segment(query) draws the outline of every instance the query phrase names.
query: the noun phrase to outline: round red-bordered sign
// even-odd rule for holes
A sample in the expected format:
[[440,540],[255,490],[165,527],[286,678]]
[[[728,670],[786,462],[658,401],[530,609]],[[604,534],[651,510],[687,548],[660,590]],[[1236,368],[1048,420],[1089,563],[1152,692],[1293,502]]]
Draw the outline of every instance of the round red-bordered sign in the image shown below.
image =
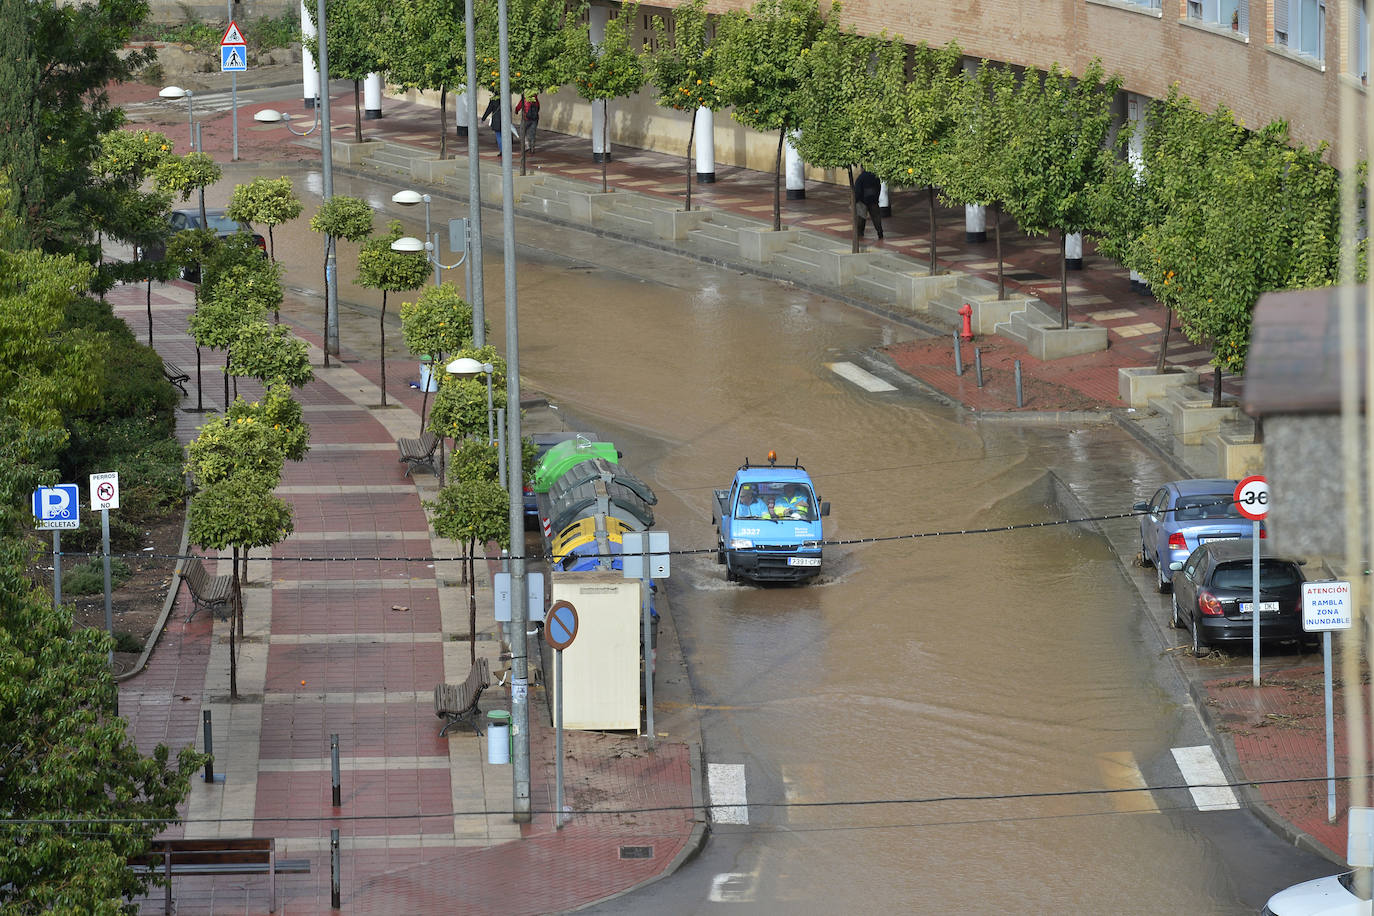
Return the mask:
[[560,651],[571,645],[576,636],[578,628],[578,616],[575,607],[565,599],[552,603],[546,615],[544,630],[545,641],[553,648]]
[[1269,509],[1269,486],[1265,477],[1261,475],[1251,475],[1241,480],[1235,490],[1234,497],[1238,511],[1245,517],[1254,521],[1264,520]]

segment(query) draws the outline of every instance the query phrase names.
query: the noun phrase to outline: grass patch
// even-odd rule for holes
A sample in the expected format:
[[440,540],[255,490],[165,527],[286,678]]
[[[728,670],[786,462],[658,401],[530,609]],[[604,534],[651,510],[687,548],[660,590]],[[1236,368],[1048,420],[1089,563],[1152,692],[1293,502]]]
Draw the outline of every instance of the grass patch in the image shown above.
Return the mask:
[[[63,595],[82,596],[102,593],[104,588],[103,575],[103,559],[93,559],[63,572]],[[111,558],[111,588],[116,588],[132,576],[132,570],[126,561],[118,558]]]

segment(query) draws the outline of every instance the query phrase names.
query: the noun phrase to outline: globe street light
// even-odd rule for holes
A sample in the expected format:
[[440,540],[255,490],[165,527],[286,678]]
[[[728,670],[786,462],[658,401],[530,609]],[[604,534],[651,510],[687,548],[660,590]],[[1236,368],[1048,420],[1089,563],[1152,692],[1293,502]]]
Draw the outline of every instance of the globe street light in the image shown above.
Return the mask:
[[[422,194],[414,190],[406,189],[393,194],[392,201],[403,206],[413,206],[421,202],[425,204],[425,239],[427,244],[434,238],[431,228],[430,212],[431,196],[427,193]],[[441,285],[440,273],[440,265],[434,260],[435,271],[434,276],[435,286]],[[409,249],[396,249],[400,250],[411,250]]]
[[[450,265],[440,263],[434,241],[426,241],[410,236],[403,236],[390,243],[390,249],[397,252],[408,253],[424,253],[427,260],[434,264],[436,269],[436,284],[438,280],[438,270],[443,269],[454,269],[463,265],[467,256],[466,250],[458,261]],[[465,219],[456,222],[466,223]]]
[[189,145],[191,150],[196,150],[195,131],[193,117],[193,91],[173,85],[160,89],[158,97],[169,99],[186,99],[188,106],[188,123]]
[[314,120],[311,126],[302,132],[290,126],[291,114],[270,108],[261,109],[254,114],[254,120],[263,123],[284,123],[291,132],[297,136],[305,137],[310,135],[320,128],[320,108],[317,97],[314,112]]

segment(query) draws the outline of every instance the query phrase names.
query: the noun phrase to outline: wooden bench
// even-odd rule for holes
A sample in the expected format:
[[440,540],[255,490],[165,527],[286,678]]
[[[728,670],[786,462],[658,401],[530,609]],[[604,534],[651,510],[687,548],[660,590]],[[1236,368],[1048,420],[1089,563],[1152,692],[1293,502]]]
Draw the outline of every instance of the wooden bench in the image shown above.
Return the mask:
[[141,874],[161,873],[166,883],[164,904],[167,915],[173,912],[171,881],[173,877],[191,875],[199,876],[265,874],[269,876],[270,911],[275,911],[277,899],[276,888],[276,875],[282,873],[309,874],[311,862],[307,859],[277,859],[275,851],[275,841],[271,838],[214,838],[210,839],[174,839],[153,841],[150,853],[130,858],[129,867]]
[[418,438],[402,438],[398,440],[398,446],[400,453],[399,461],[406,464],[405,474],[409,476],[413,470],[421,466],[427,466],[432,472],[437,474],[437,467],[435,463],[435,458],[441,441],[431,432],[426,431]]
[[187,616],[188,623],[199,610],[204,609],[212,613],[219,609],[221,619],[227,619],[232,597],[233,576],[228,574],[211,576],[206,570],[200,557],[191,557],[183,566],[182,577],[192,598],[193,606],[191,614]]
[[162,361],[164,375],[168,381],[177,387],[184,396],[188,394],[185,384],[190,378],[189,374],[175,364],[164,358]]
[[439,734],[443,736],[453,727],[466,720],[479,736],[481,733],[476,721],[480,696],[491,683],[488,659],[479,657],[471,669],[465,681],[462,685],[439,684],[435,688],[435,714],[446,721]]

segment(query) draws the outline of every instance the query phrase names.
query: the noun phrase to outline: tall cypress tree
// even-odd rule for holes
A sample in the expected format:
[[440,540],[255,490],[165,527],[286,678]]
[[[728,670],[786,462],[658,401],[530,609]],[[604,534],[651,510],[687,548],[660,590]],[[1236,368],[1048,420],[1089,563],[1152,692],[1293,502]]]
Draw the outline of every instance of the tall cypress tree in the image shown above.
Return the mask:
[[34,235],[33,224],[43,199],[43,183],[39,150],[38,99],[39,65],[34,52],[25,0],[0,0],[0,86],[8,87],[0,96],[0,168],[7,172],[15,192],[9,200],[9,209],[16,219],[0,244],[17,248],[26,247]]

